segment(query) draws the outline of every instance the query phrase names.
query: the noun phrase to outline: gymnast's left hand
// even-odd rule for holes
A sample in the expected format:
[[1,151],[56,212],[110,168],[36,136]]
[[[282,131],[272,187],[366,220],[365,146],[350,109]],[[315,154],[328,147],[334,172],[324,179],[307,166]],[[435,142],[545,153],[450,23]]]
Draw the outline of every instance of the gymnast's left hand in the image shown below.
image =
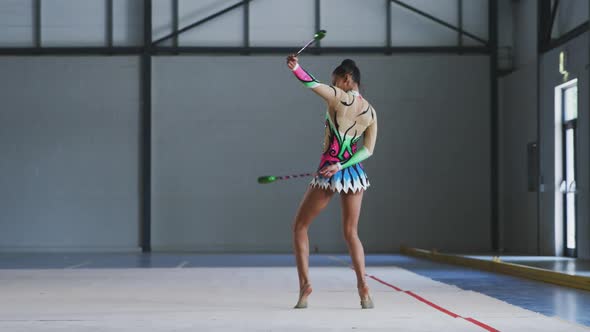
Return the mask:
[[321,175],[324,177],[330,178],[331,177],[340,170],[340,168],[337,164],[333,164],[325,167],[320,170],[319,173]]
[[298,63],[298,59],[296,55],[294,54],[292,54],[287,57],[287,65],[289,68],[289,69],[293,70]]

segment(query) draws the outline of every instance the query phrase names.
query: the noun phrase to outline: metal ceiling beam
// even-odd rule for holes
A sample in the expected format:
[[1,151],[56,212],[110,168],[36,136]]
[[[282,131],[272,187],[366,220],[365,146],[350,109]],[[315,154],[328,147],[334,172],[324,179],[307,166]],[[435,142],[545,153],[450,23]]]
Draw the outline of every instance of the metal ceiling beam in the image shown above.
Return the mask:
[[551,35],[546,33],[549,29],[548,26],[551,19],[551,0],[538,0],[537,11],[538,9],[537,20],[537,32],[538,52],[540,52],[544,49],[548,48],[549,43]]
[[540,51],[544,53],[561,46],[590,30],[590,22],[586,21],[570,31],[556,39],[550,40],[548,44]]
[[[173,33],[177,33],[179,28],[179,5],[178,0],[172,0],[172,29]],[[172,44],[174,47],[178,47],[178,39],[179,35],[175,34],[172,38]]]
[[113,29],[114,31],[113,22],[113,0],[107,0],[106,3],[106,20],[105,24],[106,32],[106,41],[107,47],[113,48]]
[[151,123],[152,113],[152,100],[151,95],[152,83],[151,79],[152,67],[152,0],[144,0],[144,16],[143,20],[144,28],[144,34],[143,38],[144,46],[141,50],[140,69],[140,94],[141,101],[140,118],[140,151],[139,155],[140,169],[140,203],[139,212],[141,227],[141,246],[143,252],[151,252],[151,178],[152,174],[151,152],[152,148],[151,143],[152,127]]
[[555,18],[557,13],[560,0],[554,0],[553,8],[552,8],[551,12],[551,16],[549,24],[547,28],[546,34],[546,40],[551,40],[552,38],[552,33],[555,21]]
[[42,38],[41,33],[41,0],[35,0],[34,2],[33,15],[33,42],[36,48],[37,47],[41,47],[41,42]]
[[[314,20],[315,24],[315,30],[316,32],[320,30],[321,30],[321,5],[320,0],[315,0]],[[321,40],[317,40],[315,43],[314,47],[310,48],[310,50],[315,49],[319,49],[321,46]]]
[[[408,54],[412,53],[423,54],[490,54],[490,48],[482,46],[466,46],[462,47],[452,46],[430,47],[427,46],[423,47],[321,47],[322,53],[331,54],[340,54],[344,53],[359,54]],[[142,55],[144,51],[143,47],[45,47],[41,48],[0,48],[0,56],[23,56],[46,55]],[[189,46],[181,47],[174,47],[160,46],[150,48],[149,53],[153,55],[193,54],[286,54],[294,52],[301,47],[296,46],[290,47],[193,47]]]
[[458,37],[458,44],[460,47],[463,46],[463,0],[458,0],[458,23],[459,25],[458,30],[459,28]]
[[[245,48],[249,48],[250,46],[250,0],[246,0],[244,5],[243,6],[244,11],[243,14],[243,47]],[[248,55],[248,53],[244,53],[243,55]]]
[[[386,6],[385,5],[386,15],[386,48],[389,49],[392,47],[392,31],[391,33],[392,27],[392,16],[391,14],[392,4],[390,0],[385,0]],[[388,54],[390,53],[385,53]]]
[[498,118],[499,108],[499,95],[498,64],[498,4],[496,0],[488,0],[488,25],[489,45],[491,50],[490,61],[490,97],[491,101],[490,108],[490,119],[491,127],[490,131],[491,151],[491,175],[490,179],[491,191],[491,221],[490,225],[492,250],[496,252],[502,249],[502,243],[500,230],[499,207],[499,143],[499,122]]
[[19,55],[23,56],[32,55],[141,55],[143,48],[141,47],[66,47],[10,47],[8,48],[0,48],[0,56],[14,56]]

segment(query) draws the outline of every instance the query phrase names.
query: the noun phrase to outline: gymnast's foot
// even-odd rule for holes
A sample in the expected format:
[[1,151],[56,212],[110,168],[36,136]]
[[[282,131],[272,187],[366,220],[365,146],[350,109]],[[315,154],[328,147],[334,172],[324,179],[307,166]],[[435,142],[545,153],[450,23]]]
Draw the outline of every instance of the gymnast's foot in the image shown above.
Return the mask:
[[300,309],[307,308],[307,299],[308,297],[312,292],[311,284],[307,283],[300,288],[300,292],[299,299],[297,303],[294,308],[296,309]]
[[374,304],[369,294],[369,289],[368,284],[365,282],[358,286],[358,291],[360,299],[361,308],[364,309],[370,309],[374,308]]

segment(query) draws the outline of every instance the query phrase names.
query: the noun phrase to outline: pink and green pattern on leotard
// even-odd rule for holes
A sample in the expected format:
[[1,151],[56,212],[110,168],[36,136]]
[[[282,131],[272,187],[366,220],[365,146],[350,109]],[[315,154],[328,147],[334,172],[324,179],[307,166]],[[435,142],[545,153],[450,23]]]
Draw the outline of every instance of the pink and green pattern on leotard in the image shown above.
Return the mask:
[[363,147],[357,151],[357,143],[360,138],[354,132],[352,136],[346,135],[354,125],[343,134],[339,133],[337,119],[333,124],[328,114],[325,125],[330,127],[329,145],[321,157],[321,161],[318,170],[323,168],[329,165],[343,162],[342,169],[330,177],[317,176],[312,180],[311,185],[317,187],[338,192],[356,192],[360,190],[365,190],[370,185],[367,175],[364,170],[360,161],[366,159],[366,155],[362,152],[365,147]]
[[320,84],[312,75],[305,71],[298,63],[294,69],[293,68],[293,73],[297,78],[299,81],[303,83],[306,87],[310,88],[314,88],[320,85]]
[[326,121],[330,128],[330,134],[329,143],[331,145],[327,148],[322,157],[323,162],[335,163],[348,161],[357,151],[356,143],[360,140],[360,136],[357,136],[355,131],[352,136],[348,135],[349,132],[354,125],[343,134],[341,134],[338,128],[337,119],[336,124],[332,123],[330,116],[326,113]]

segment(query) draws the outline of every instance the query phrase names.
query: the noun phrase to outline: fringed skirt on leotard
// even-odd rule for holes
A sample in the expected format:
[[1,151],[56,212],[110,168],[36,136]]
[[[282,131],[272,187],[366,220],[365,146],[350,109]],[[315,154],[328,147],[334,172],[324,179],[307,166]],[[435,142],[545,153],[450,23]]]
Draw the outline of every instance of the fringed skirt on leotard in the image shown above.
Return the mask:
[[310,184],[312,186],[340,193],[341,192],[347,193],[351,192],[354,193],[361,190],[366,190],[370,185],[368,178],[361,164],[359,163],[346,168],[339,171],[329,178],[319,175],[313,178]]

